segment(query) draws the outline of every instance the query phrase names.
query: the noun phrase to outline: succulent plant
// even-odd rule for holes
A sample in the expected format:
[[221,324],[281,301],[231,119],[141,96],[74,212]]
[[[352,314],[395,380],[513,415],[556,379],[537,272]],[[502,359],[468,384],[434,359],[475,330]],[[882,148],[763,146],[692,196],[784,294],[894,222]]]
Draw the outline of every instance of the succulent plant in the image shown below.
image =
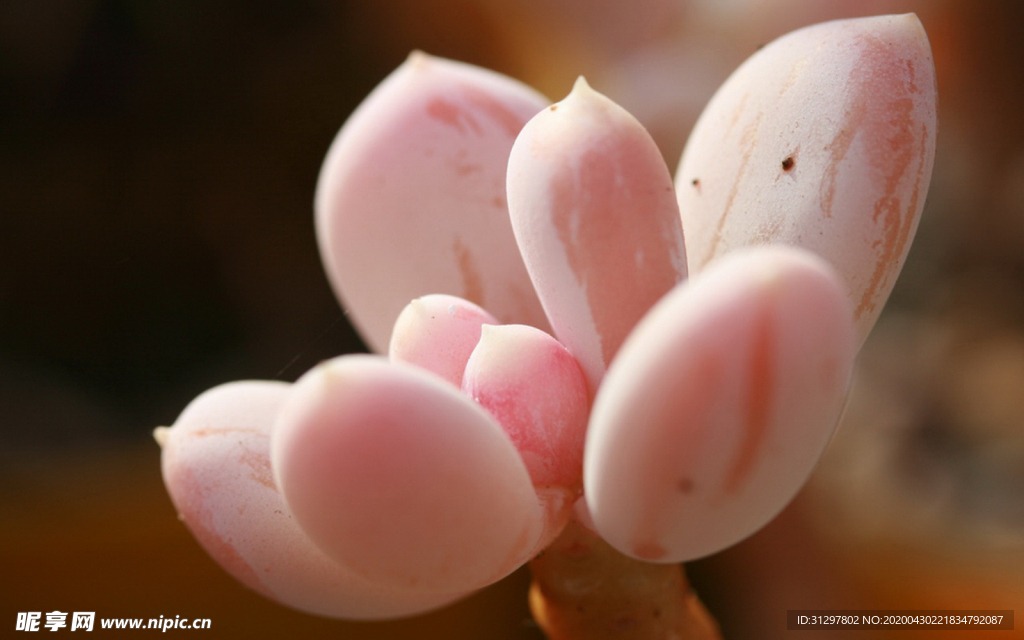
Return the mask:
[[[855,356],[882,308],[910,247],[928,188],[935,149],[936,87],[930,48],[913,14],[830,22],[793,32],[759,50],[721,87],[694,128],[674,181],[654,142],[631,115],[580,80],[566,99],[554,104],[519,82],[479,68],[415,53],[368,97],[340,131],[324,163],[316,195],[316,229],[327,274],[356,327],[377,355],[347,355],[319,364],[295,383],[247,381],[216,387],[193,400],[170,429],[159,428],[165,482],[180,515],[206,550],[241,582],[276,601],[312,613],[358,619],[399,617],[445,605],[505,576],[532,559],[536,582],[530,599],[543,627],[554,638],[600,637],[602,624],[636,628],[639,638],[669,627],[712,638],[716,633],[674,565],[728,548],[769,522],[799,490],[826,448],[842,410]],[[646,576],[639,580],[597,580],[593,588],[567,588],[569,575],[595,571]],[[601,613],[572,604],[599,601]]]

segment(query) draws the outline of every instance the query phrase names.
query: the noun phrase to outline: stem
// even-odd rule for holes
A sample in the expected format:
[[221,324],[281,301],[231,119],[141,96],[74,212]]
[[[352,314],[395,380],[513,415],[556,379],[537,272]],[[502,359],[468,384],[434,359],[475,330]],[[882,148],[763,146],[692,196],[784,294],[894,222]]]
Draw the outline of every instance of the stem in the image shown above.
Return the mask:
[[689,585],[681,565],[648,563],[635,560],[619,553],[597,535],[573,519],[559,538],[529,564],[534,577],[529,596],[530,607],[535,619],[551,640],[601,640],[605,639],[668,640],[721,640],[718,626]]

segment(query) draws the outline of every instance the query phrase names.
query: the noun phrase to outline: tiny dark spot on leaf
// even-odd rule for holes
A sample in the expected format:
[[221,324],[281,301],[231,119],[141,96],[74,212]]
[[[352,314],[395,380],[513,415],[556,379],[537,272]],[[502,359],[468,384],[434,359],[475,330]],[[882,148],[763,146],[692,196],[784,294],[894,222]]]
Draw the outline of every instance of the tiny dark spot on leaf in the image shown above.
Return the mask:
[[782,166],[783,170],[788,172],[794,167],[795,163],[794,159],[791,155],[782,161]]

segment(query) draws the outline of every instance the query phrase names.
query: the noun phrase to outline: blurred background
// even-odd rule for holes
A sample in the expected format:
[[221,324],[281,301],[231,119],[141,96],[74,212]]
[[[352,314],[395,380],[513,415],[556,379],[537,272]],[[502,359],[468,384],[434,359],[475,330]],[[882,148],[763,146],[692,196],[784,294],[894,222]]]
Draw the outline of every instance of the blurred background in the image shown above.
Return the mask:
[[[150,0],[4,0],[0,5],[0,491],[0,627],[14,624],[17,611],[96,611],[98,617],[210,617],[213,637],[541,638],[526,609],[527,576],[523,572],[453,607],[416,619],[372,624],[332,621],[295,613],[245,590],[211,562],[179,521],[163,488],[152,428],[170,423],[194,396],[217,383],[246,378],[293,380],[321,359],[363,349],[330,292],[316,253],[311,204],[319,165],[336,131],[363,97],[414,49],[482,65],[521,79],[557,101],[579,74],[634,113],[656,137],[672,170],[701,107],[731,70],[760,46],[795,27],[835,18],[916,10],[934,47],[941,97],[938,160],[921,229],[889,308],[865,349],[844,425],[807,489],[774,523],[734,549],[689,566],[691,578],[729,639],[784,636],[787,608],[1015,609],[1024,617],[1024,59],[1024,4],[1006,0],[727,0],[521,0],[393,0],[371,3],[313,0],[158,2]],[[1024,620],[1014,632],[862,632],[863,637],[1024,637]]]

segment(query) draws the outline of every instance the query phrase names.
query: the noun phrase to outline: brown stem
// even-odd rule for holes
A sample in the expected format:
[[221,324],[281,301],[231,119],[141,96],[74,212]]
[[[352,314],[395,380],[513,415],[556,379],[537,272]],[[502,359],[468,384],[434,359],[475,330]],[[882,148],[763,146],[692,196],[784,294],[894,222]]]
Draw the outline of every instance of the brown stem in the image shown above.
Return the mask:
[[634,560],[616,551],[598,536],[573,520],[558,539],[530,563],[533,579],[529,599],[533,615],[550,640],[588,640],[617,639],[656,640],[672,638],[678,640],[721,640],[718,626],[691,588],[680,565],[653,564]]

